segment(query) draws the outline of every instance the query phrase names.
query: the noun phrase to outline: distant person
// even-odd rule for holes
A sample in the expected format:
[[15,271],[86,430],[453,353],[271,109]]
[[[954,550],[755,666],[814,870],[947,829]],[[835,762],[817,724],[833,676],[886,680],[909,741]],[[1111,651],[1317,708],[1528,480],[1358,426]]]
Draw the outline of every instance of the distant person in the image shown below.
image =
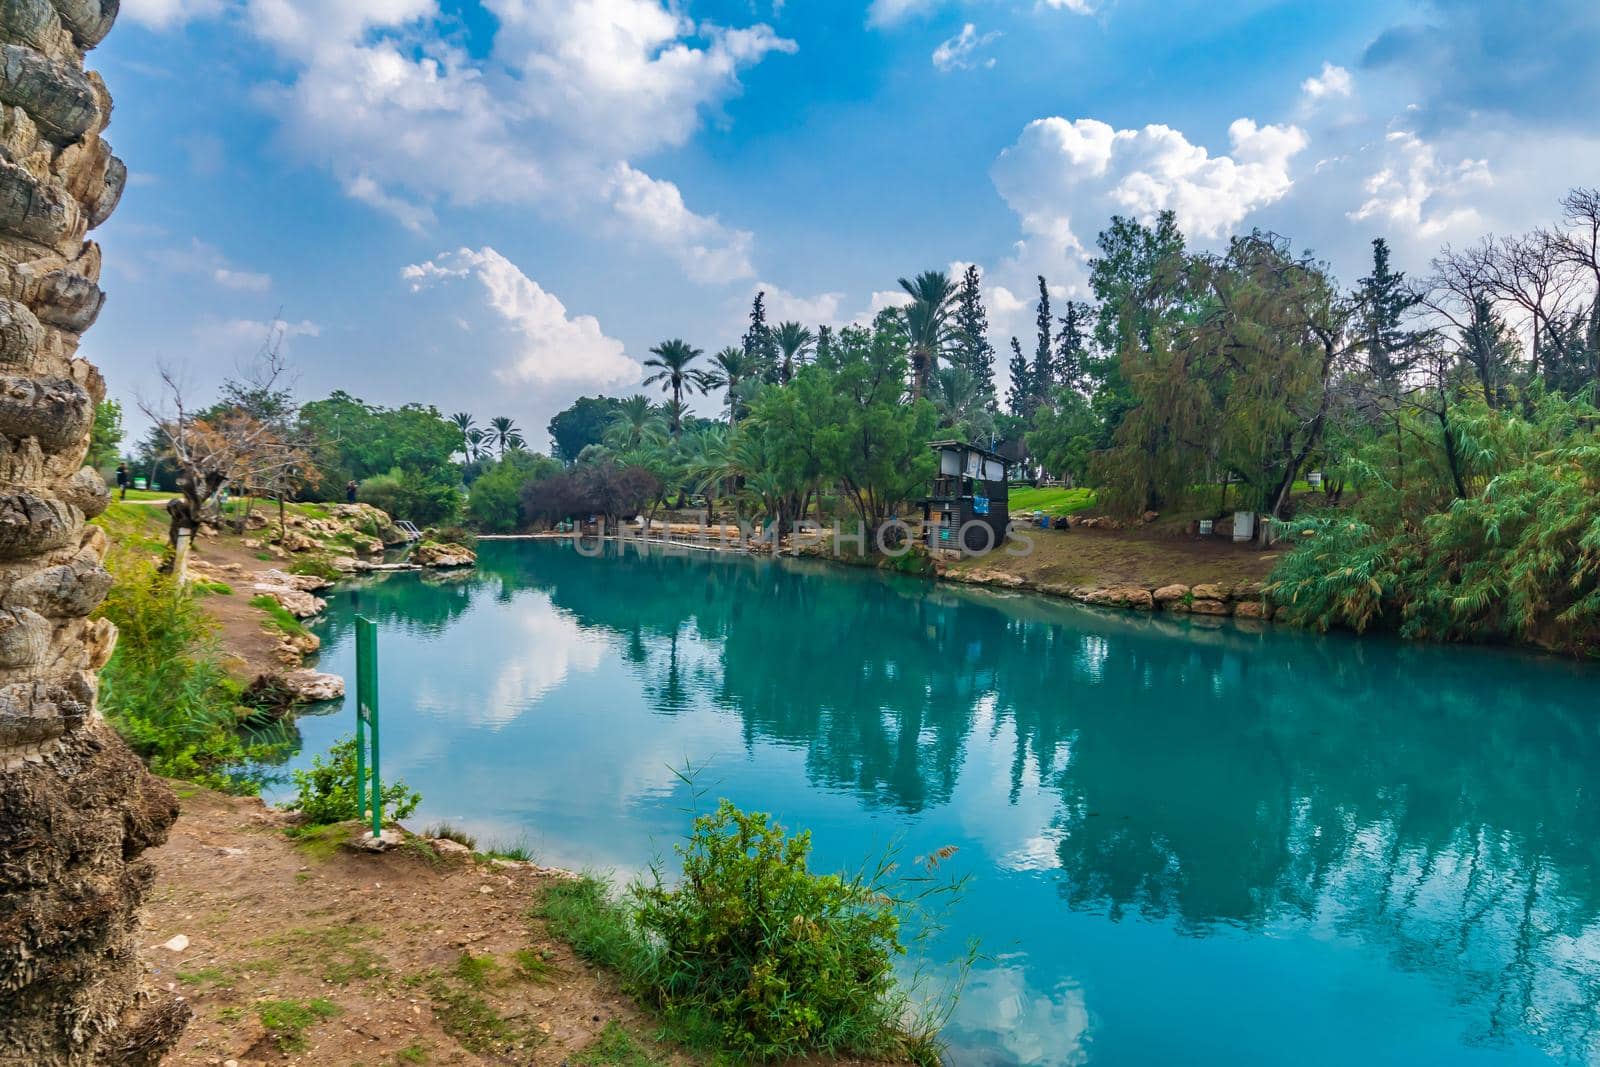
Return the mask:
[[347,481],[346,490],[347,502],[354,505],[357,501],[358,482],[354,479]]
[[130,479],[130,474],[125,462],[119,464],[115,471],[116,482],[119,492],[120,499],[125,501]]

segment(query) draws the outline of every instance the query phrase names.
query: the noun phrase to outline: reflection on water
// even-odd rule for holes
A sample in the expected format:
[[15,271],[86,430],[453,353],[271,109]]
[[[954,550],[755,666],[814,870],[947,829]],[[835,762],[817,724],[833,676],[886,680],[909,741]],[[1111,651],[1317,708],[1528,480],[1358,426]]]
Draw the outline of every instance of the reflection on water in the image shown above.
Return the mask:
[[[941,588],[831,566],[693,555],[587,558],[560,544],[484,544],[478,573],[445,581],[392,574],[337,597],[324,625],[324,667],[352,675],[350,629],[357,610],[382,623],[386,767],[423,791],[425,815],[457,818],[490,836],[525,836],[546,861],[639,869],[685,829],[687,794],[670,769],[709,762],[713,791],[814,829],[823,862],[851,862],[898,836],[912,849],[954,844],[976,883],[957,913],[953,941],[976,933],[988,953],[949,1027],[953,1059],[969,1063],[1600,1062],[1599,734],[1594,669],[1508,654],[1205,626]],[[301,721],[309,753],[349,727],[343,714]]]

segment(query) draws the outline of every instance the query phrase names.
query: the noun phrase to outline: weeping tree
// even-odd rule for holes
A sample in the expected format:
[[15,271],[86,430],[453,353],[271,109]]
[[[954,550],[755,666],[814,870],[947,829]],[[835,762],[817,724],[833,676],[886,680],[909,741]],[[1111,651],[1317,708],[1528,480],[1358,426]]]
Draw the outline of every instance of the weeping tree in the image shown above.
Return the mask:
[[94,366],[76,357],[79,341],[102,307],[99,247],[84,236],[111,215],[124,185],[127,171],[101,136],[111,112],[103,82],[83,70],[84,53],[104,39],[118,8],[114,0],[8,1],[1,7],[0,130],[6,149],[0,161],[0,357],[6,382],[0,393],[0,432],[4,437],[0,516],[0,802],[0,1062],[36,1065],[156,1062],[178,1037],[190,1014],[184,1001],[148,988],[139,958],[138,909],[155,871],[143,852],[164,840],[177,812],[172,792],[148,773],[96,710],[97,673],[112,653],[116,629],[104,620],[90,618],[112,582],[102,564],[107,538],[85,521],[106,508],[108,497],[102,478],[83,465],[104,383]]

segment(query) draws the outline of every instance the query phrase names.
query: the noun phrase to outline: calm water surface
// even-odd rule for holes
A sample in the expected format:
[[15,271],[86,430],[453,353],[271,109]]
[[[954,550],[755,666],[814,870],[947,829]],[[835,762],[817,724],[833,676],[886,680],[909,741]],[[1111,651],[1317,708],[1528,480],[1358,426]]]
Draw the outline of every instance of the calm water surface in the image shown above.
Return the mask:
[[[401,775],[425,796],[415,823],[447,817],[486,839],[524,840],[544,863],[638,871],[687,830],[690,795],[672,769],[695,764],[712,793],[814,831],[819,866],[852,866],[898,839],[912,855],[956,844],[951,870],[974,875],[942,951],[948,959],[974,934],[986,952],[946,1032],[956,1064],[1600,1064],[1600,670],[1505,653],[1179,623],[942,587],[842,568],[696,555],[592,559],[554,543],[484,543],[477,573],[442,579],[398,573],[337,594],[323,624],[323,668],[354,678],[352,620],[358,610],[381,622],[385,776]],[[301,721],[305,760],[351,728],[349,706]]]

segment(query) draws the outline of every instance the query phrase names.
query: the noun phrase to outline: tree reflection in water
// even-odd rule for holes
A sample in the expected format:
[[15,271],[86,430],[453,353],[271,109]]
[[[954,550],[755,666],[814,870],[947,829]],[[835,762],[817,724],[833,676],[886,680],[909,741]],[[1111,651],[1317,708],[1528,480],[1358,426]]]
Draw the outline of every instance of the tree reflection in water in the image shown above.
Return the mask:
[[1173,621],[941,587],[823,564],[611,549],[603,560],[548,546],[485,545],[475,578],[418,589],[414,577],[364,587],[360,609],[388,625],[444,629],[479,595],[505,602],[518,590],[537,589],[585,630],[610,634],[659,716],[709,705],[737,718],[747,749],[770,743],[803,752],[806,777],[818,788],[852,793],[863,805],[913,816],[951,803],[971,747],[1012,738],[1006,795],[1013,806],[1026,788],[1045,787],[1056,799],[1050,825],[1036,830],[1054,844],[1061,899],[1073,911],[1168,922],[1192,937],[1227,929],[1325,928],[1383,951],[1394,966],[1444,982],[1480,1041],[1525,1034],[1550,1053],[1581,1060],[1600,1054],[1595,1030],[1600,1002],[1600,788],[1600,742],[1591,669],[1529,657]]

